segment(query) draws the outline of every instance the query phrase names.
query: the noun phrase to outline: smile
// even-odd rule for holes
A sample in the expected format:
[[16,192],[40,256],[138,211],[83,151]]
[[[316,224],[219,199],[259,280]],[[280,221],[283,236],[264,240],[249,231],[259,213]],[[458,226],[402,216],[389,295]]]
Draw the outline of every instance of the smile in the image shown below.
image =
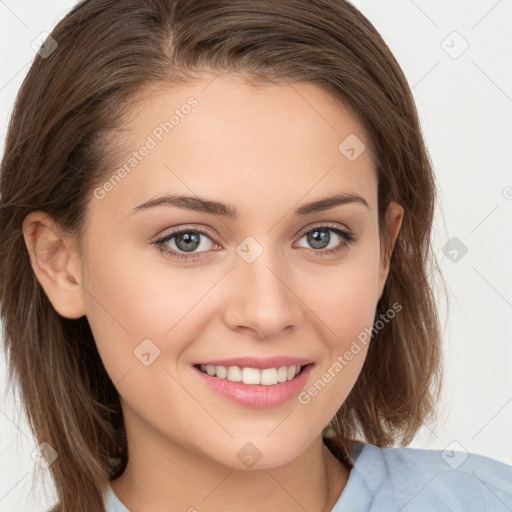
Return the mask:
[[[303,366],[285,366],[277,368],[267,368],[261,370],[249,367],[206,365],[193,365],[194,371],[203,382],[212,390],[222,397],[243,406],[255,408],[269,408],[278,406],[296,397],[305,386],[309,375],[316,363],[311,363]],[[280,382],[279,378],[284,379]]]
[[198,366],[202,372],[220,379],[225,379],[231,382],[242,382],[248,385],[265,385],[269,386],[274,385],[292,380],[295,376],[299,374],[303,366],[296,365],[276,367],[276,368],[259,369],[250,367],[207,365],[203,364]]

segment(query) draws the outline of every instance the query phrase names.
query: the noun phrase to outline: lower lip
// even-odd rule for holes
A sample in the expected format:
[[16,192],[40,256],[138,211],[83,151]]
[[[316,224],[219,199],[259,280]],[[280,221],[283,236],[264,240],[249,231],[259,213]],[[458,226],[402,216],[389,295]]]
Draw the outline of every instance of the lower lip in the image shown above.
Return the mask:
[[314,363],[304,366],[299,374],[295,376],[292,380],[274,385],[248,385],[241,382],[233,382],[215,377],[203,372],[194,366],[193,368],[210,388],[234,402],[248,407],[259,408],[269,408],[278,406],[297,396],[305,384]]

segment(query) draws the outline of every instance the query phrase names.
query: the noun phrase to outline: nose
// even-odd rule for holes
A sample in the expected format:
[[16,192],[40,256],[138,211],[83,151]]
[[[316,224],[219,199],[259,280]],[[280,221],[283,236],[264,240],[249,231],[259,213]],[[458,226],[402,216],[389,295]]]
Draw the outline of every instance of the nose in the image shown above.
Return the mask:
[[275,256],[276,252],[266,248],[257,259],[249,263],[241,257],[235,257],[235,267],[231,273],[229,286],[232,287],[224,313],[224,321],[233,330],[248,330],[255,333],[261,338],[270,338],[278,336],[282,330],[298,328],[303,318],[302,304],[290,276],[291,272],[286,268],[286,261]]

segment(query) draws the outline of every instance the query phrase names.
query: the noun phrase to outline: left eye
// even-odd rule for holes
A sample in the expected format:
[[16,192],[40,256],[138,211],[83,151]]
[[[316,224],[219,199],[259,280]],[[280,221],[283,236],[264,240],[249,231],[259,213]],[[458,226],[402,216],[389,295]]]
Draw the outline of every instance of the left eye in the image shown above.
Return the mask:
[[[194,259],[200,256],[200,252],[208,252],[208,245],[211,244],[215,245],[210,234],[198,229],[184,228],[186,229],[178,229],[152,243],[162,252],[175,259]],[[313,254],[322,256],[335,253],[346,248],[352,243],[356,241],[354,233],[345,230],[338,227],[328,226],[318,226],[302,233],[299,240],[306,238],[307,243],[309,243],[313,249]],[[201,241],[202,237],[210,241],[205,244]],[[202,251],[194,252],[195,250],[200,248],[204,249]],[[330,245],[333,239],[335,243],[334,246]],[[336,242],[336,238],[341,239],[341,242]],[[330,233],[334,233],[335,237],[333,238]],[[320,251],[318,249],[327,249]]]
[[[329,245],[333,238],[330,233],[334,232],[336,236],[334,239],[338,238],[342,239],[341,245],[344,246],[349,242],[354,241],[353,234],[342,229],[326,226],[319,226],[304,233],[301,238],[306,238],[307,242],[311,244],[313,248],[318,249],[332,249],[336,251],[340,248],[340,242],[334,244],[334,246],[329,246]],[[333,252],[330,250],[327,253]]]

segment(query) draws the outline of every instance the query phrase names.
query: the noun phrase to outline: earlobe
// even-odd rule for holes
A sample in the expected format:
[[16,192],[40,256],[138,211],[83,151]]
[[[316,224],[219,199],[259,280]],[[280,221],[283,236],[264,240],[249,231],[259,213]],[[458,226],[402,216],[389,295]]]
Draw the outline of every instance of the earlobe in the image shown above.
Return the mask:
[[385,284],[389,271],[391,257],[402,221],[404,212],[404,208],[395,202],[391,202],[386,213],[386,223],[390,239],[390,249],[388,253],[381,257],[379,273],[379,301],[382,296]]
[[74,252],[72,240],[62,234],[55,222],[45,212],[31,212],[25,219],[23,223],[23,234],[29,255],[32,268],[38,280],[56,311],[62,316],[71,319],[79,318],[85,315],[85,306],[83,298],[83,289],[81,285],[80,266],[78,262],[78,255]]

